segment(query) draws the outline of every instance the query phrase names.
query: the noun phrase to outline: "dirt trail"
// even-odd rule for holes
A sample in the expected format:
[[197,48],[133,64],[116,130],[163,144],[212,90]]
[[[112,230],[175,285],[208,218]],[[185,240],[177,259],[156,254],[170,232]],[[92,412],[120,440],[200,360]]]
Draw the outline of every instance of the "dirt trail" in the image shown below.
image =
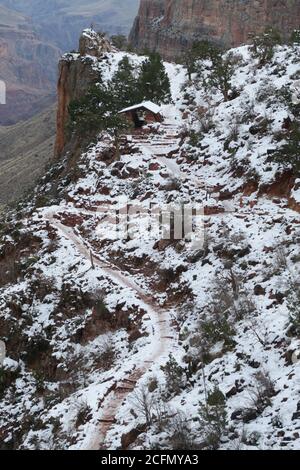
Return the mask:
[[[141,300],[141,306],[147,311],[151,318],[151,322],[153,333],[151,337],[151,343],[137,366],[136,365],[129,370],[129,366],[125,367],[121,379],[115,381],[114,385],[108,391],[101,404],[101,415],[98,426],[93,430],[91,438],[83,443],[82,450],[94,450],[105,449],[105,443],[108,432],[116,422],[117,415],[120,408],[128,396],[134,389],[137,383],[146,372],[150,371],[152,364],[163,357],[167,357],[168,353],[177,340],[172,330],[170,313],[167,308],[163,308],[157,305],[154,299],[132,280],[128,275],[124,274],[116,267],[103,260],[97,254],[92,253],[94,264],[103,270],[103,272],[119,285],[132,289]],[[50,210],[45,215],[46,220],[59,231],[61,235],[71,241],[75,246],[78,252],[85,258],[91,260],[91,250],[75,232],[73,228],[68,227],[62,224],[58,219],[55,212]],[[59,213],[63,213],[64,208],[60,208]],[[64,210],[67,212],[68,208]]]
[[[151,368],[154,363],[167,356],[177,343],[175,335],[171,326],[171,319],[170,312],[167,307],[160,307],[150,295],[146,292],[127,274],[122,273],[119,268],[100,258],[75,232],[73,228],[65,226],[59,221],[58,216],[54,211],[49,210],[46,214],[46,218],[60,233],[74,244],[78,252],[86,259],[90,260],[92,254],[94,265],[102,269],[104,273],[120,286],[128,288],[135,292],[141,301],[141,305],[147,312],[151,318],[152,335],[148,338],[152,341],[138,356],[139,364],[126,364],[119,378],[108,391],[101,404],[101,414],[98,425],[89,433],[92,437],[86,439],[82,445],[81,450],[94,450],[105,449],[107,434],[116,422],[119,409],[130,393],[134,391],[137,383]],[[171,174],[179,178],[184,177],[179,166],[174,159],[167,157],[178,150],[180,140],[177,126],[169,124],[163,124],[161,129],[165,132],[160,136],[150,138],[142,135],[129,137],[129,142],[141,148],[141,150],[151,151],[152,157],[167,167]],[[60,214],[67,213],[71,209],[67,207],[58,209]],[[80,213],[80,209],[75,211]]]

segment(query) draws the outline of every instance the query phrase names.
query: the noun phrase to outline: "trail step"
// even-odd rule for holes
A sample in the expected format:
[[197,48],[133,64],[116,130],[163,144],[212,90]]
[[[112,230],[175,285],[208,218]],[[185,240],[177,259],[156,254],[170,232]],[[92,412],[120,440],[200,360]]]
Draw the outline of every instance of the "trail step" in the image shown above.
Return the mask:
[[120,385],[121,386],[117,386],[115,390],[117,392],[123,392],[125,393],[130,392],[134,390],[134,388],[130,387],[128,387]]
[[137,382],[136,380],[128,379],[122,379],[123,382],[127,382],[135,385]]

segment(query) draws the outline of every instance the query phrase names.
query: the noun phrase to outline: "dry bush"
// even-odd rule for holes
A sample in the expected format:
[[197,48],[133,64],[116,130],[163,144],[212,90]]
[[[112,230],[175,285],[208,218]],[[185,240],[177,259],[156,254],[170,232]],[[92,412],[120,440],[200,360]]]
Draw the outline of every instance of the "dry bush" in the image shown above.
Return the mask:
[[43,274],[41,273],[37,273],[30,283],[30,290],[35,293],[34,294],[36,299],[43,301],[44,299],[47,295],[57,291],[55,278],[53,277],[47,277]]
[[281,244],[276,247],[274,255],[274,273],[278,274],[288,269],[288,265],[286,249],[284,245],[282,244]]
[[97,364],[97,367],[105,371],[112,369],[116,359],[116,352],[114,346],[111,342],[108,341],[104,343],[102,350],[99,357],[98,356],[96,360]]
[[234,414],[237,418],[242,420],[245,424],[255,419],[260,415],[261,415],[266,408],[271,405],[271,398],[275,396],[276,394],[274,383],[271,379],[268,373],[264,371],[260,371],[254,376],[255,384],[254,388],[250,391],[249,406],[237,410]]
[[0,287],[3,287],[11,283],[15,283],[18,279],[21,273],[20,266],[18,263],[14,254],[10,255],[12,256],[7,257],[0,261]]
[[138,413],[145,421],[148,427],[152,425],[154,418],[155,400],[155,396],[149,392],[149,388],[146,386],[142,386],[133,392],[132,397],[131,395],[130,401],[134,407],[134,411]]
[[276,395],[274,383],[271,379],[268,373],[263,371],[259,371],[255,376],[255,382],[256,380],[255,389],[251,393],[251,402],[252,406],[257,412],[259,415],[263,412],[265,408],[271,405],[271,398]]
[[[221,274],[217,275],[212,287],[212,301],[203,309],[198,313],[199,318],[197,331],[190,337],[190,346],[192,349],[190,356],[193,364],[203,362],[208,363],[215,358],[224,352],[232,349],[235,345],[234,339],[237,322],[250,318],[254,315],[256,308],[254,300],[248,293],[243,290],[243,280],[231,268]],[[220,344],[220,347],[213,353],[211,352],[214,347]],[[181,318],[185,318],[181,312]]]
[[168,426],[168,432],[169,436],[168,441],[168,446],[173,450],[196,450],[197,448],[196,444],[190,425],[189,421],[186,416],[182,413],[177,413],[175,417],[169,421]]
[[78,401],[75,406],[76,408],[76,418],[75,427],[78,428],[83,425],[87,423],[92,417],[92,410],[88,404],[86,402],[82,401]]

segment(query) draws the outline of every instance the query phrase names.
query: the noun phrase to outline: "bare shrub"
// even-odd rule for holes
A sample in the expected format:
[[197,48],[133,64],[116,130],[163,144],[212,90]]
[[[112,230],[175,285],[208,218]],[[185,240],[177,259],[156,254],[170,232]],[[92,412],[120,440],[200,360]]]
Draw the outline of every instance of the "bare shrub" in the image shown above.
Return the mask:
[[244,292],[245,293],[241,293],[235,304],[235,317],[238,321],[249,318],[249,316],[253,314],[256,310],[256,305],[254,300],[248,293]]
[[154,408],[155,422],[156,428],[159,432],[163,432],[164,431],[169,427],[170,413],[171,413],[168,405],[165,401],[161,399],[163,394],[161,390],[159,392],[159,397],[154,403]]
[[249,102],[245,103],[242,114],[238,117],[238,123],[239,125],[243,124],[247,124],[252,123],[256,116],[255,109],[255,102],[254,100],[250,101],[249,99]]
[[213,284],[211,293],[212,301],[203,308],[198,313],[199,318],[197,331],[191,336],[190,341],[191,352],[190,357],[193,364],[202,362],[207,363],[227,351],[232,349],[235,345],[234,337],[236,332],[236,323],[242,320],[247,319],[252,317],[256,309],[256,305],[253,299],[243,286],[243,280],[233,269],[230,264],[228,269],[217,275]]
[[178,309],[176,311],[176,322],[180,328],[184,325],[186,321],[189,317],[195,310],[195,304],[192,302],[188,302],[178,307]]
[[56,283],[54,277],[47,277],[43,274],[41,273],[37,273],[33,279],[31,280],[30,287],[34,293],[36,298],[40,300],[43,300],[47,295],[52,293],[56,291]]
[[155,400],[155,396],[149,392],[148,386],[143,386],[138,389],[134,391],[130,399],[131,402],[134,407],[134,411],[138,413],[145,421],[148,427],[152,425],[154,418]]
[[171,419],[168,426],[169,432],[168,444],[172,450],[193,450],[197,449],[195,440],[191,429],[190,424],[186,416],[182,413],[177,413],[175,417]]
[[21,273],[20,265],[18,262],[16,249],[12,249],[12,250],[7,256],[3,256],[2,259],[0,257],[0,288],[6,285],[17,281]]
[[200,120],[200,134],[206,134],[210,131],[215,128],[215,124],[213,118],[213,112],[207,112]]
[[287,256],[286,250],[283,244],[281,244],[276,247],[274,257],[274,273],[279,273],[288,269],[288,265]]
[[79,401],[76,405],[76,420],[75,427],[77,428],[87,423],[92,417],[92,410],[88,404],[87,403],[83,401]]
[[238,411],[239,415],[245,423],[249,422],[254,419],[261,415],[266,408],[271,405],[271,398],[275,396],[276,394],[274,383],[271,379],[268,373],[264,371],[259,371],[255,376],[255,384],[254,388],[250,392],[250,400],[249,398],[250,405]]
[[97,360],[97,366],[106,371],[111,369],[114,364],[116,357],[116,352],[113,344],[112,343],[108,341],[104,343],[102,350],[98,359]]
[[166,191],[179,191],[181,188],[181,183],[180,179],[174,176],[172,176],[162,185],[162,189],[163,189]]
[[96,315],[100,316],[105,312],[107,311],[105,304],[105,292],[101,289],[96,289],[90,296],[89,300],[90,304],[95,310]]
[[275,389],[274,383],[270,377],[269,373],[264,371],[260,371],[255,375],[256,383],[256,389],[253,396],[253,402],[257,410],[261,413],[265,408],[271,404],[270,399],[276,394]]
[[148,384],[148,389],[150,393],[153,393],[156,389],[157,391],[158,385],[158,379],[155,377],[151,377],[149,380],[147,386]]
[[266,102],[270,100],[274,101],[274,96],[278,95],[277,94],[277,90],[273,84],[271,80],[265,80],[260,87],[257,93],[257,94],[256,98],[259,103]]

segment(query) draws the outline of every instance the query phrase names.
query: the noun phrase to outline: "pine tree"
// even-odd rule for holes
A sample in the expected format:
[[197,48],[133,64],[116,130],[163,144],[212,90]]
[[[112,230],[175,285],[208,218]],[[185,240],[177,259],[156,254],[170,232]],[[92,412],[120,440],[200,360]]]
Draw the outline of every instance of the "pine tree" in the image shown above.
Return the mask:
[[140,96],[140,101],[145,100],[149,100],[159,104],[165,104],[170,103],[171,99],[170,82],[161,57],[158,53],[151,53],[148,58],[142,63],[140,76],[138,82],[138,89]]
[[300,44],[300,30],[298,29],[296,30],[294,30],[291,35],[290,39],[290,43],[293,45],[295,45],[299,46]]
[[226,401],[225,397],[218,387],[215,386],[214,390],[209,393],[206,400],[206,403],[200,406],[199,415],[199,421],[201,432],[204,434],[206,447],[211,450],[218,450],[222,438],[226,432],[227,422]]
[[272,156],[272,160],[278,163],[284,167],[291,168],[298,177],[300,170],[300,127],[298,123],[294,122],[288,135],[287,135],[285,144],[280,147]]
[[117,72],[114,75],[111,84],[112,89],[116,99],[119,110],[125,107],[135,104],[136,102],[137,79],[135,75],[135,68],[132,64],[127,55],[120,61]]
[[126,50],[128,46],[128,41],[126,36],[121,34],[117,34],[119,35],[114,35],[110,38],[113,45],[114,46],[118,49],[121,50]]
[[252,49],[253,57],[258,58],[261,66],[265,65],[272,60],[274,55],[276,46],[282,43],[282,39],[279,32],[275,29],[271,27],[266,29],[264,33],[255,37],[254,37]]
[[193,79],[192,78],[192,74],[199,71],[199,66],[198,61],[203,61],[209,59],[217,54],[220,50],[217,46],[206,40],[202,40],[204,41],[199,41],[195,42],[189,50],[184,54],[183,58],[183,62],[187,69],[189,80]]
[[119,108],[118,100],[113,90],[111,83],[107,84],[108,85],[99,84],[90,88],[84,97],[78,100],[71,102],[69,106],[69,128],[81,136],[91,136],[98,132],[105,130],[116,136],[120,130],[128,127],[128,123],[118,114]]

